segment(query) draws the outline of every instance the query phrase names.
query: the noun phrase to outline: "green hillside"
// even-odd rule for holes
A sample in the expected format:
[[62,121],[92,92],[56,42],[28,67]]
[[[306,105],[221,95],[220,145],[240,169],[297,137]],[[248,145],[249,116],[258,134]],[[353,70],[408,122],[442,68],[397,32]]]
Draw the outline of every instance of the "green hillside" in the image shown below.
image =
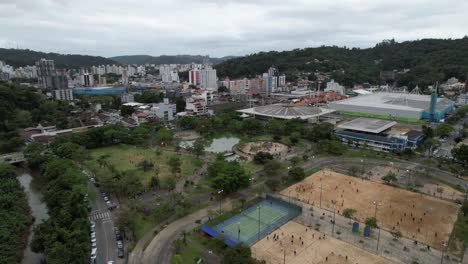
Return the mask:
[[34,51],[26,49],[6,49],[0,48],[0,59],[10,65],[17,67],[29,65],[34,65],[36,61],[40,60],[41,58],[50,59],[54,60],[56,67],[63,68],[74,68],[87,67],[95,65],[117,64],[117,62],[107,58],[102,57],[85,55],[67,54],[47,53]]
[[227,76],[233,78],[244,77],[251,77],[264,72],[272,65],[276,65],[280,71],[286,73],[289,81],[294,81],[300,76],[314,78],[312,73],[317,71],[330,73],[332,78],[347,85],[366,82],[375,83],[379,82],[379,74],[381,70],[395,70],[411,69],[408,73],[401,75],[398,84],[413,87],[417,85],[424,87],[451,77],[456,77],[463,80],[468,72],[468,36],[461,39],[427,39],[398,43],[393,40],[384,41],[371,48],[363,49],[332,46],[325,46],[314,48],[297,49],[289,51],[277,52],[278,51],[262,52],[239,58],[228,60],[216,66],[219,78]]
[[151,64],[176,64],[203,63],[205,59],[208,59],[210,63],[216,64],[220,63],[224,61],[233,57],[212,58],[208,56],[194,55],[164,55],[160,56],[138,55],[128,55],[124,56],[120,56],[112,57],[109,59],[111,59],[123,64],[139,64],[139,65],[148,63]]

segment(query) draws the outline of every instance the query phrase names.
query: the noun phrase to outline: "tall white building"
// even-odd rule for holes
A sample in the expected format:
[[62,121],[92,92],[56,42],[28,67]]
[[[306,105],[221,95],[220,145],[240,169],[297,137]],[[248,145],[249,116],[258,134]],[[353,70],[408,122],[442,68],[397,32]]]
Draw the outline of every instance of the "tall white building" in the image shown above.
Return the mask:
[[338,83],[337,83],[332,79],[331,81],[327,83],[326,88],[324,91],[326,92],[329,91],[334,91],[340,94],[340,95],[344,95],[345,94],[345,90],[343,86],[342,86]]
[[57,100],[73,101],[74,97],[73,96],[73,89],[60,89],[58,90],[54,90],[53,93],[53,97]]
[[197,86],[198,85],[200,85],[200,71],[198,70],[190,70],[189,73],[189,84]]
[[165,121],[171,121],[175,119],[176,113],[176,104],[173,104],[169,103],[169,99],[168,98],[164,98],[164,102],[163,103],[155,104],[150,108],[150,110],[149,114]]
[[176,70],[175,71],[173,65],[161,65],[159,69],[160,70],[160,74],[162,78],[162,81],[167,83],[178,82],[179,82],[179,78],[178,73]]
[[90,87],[94,86],[94,79],[93,75],[88,73],[83,73],[85,74],[80,75],[80,84],[85,87]]
[[200,87],[204,89],[215,90],[217,90],[217,75],[216,70],[211,68],[212,67],[207,67],[204,69],[200,70]]

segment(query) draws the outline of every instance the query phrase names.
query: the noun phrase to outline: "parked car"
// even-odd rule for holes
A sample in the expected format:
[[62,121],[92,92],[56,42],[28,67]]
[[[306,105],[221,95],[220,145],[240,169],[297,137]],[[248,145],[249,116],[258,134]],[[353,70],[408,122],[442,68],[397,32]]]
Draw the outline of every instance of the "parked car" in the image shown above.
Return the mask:
[[92,231],[94,232],[95,228],[95,222],[94,221],[90,221],[90,226]]
[[93,248],[91,252],[91,259],[96,259],[97,255],[97,248]]
[[95,232],[91,232],[91,238],[96,238],[96,233]]
[[119,258],[123,258],[124,256],[124,250],[122,249],[118,249],[118,256]]
[[105,202],[108,202],[109,200],[110,199],[106,196],[103,197],[103,198]]
[[93,243],[92,244],[92,248],[97,248],[97,243],[95,242]]
[[92,238],[91,239],[91,243],[96,243],[97,242],[96,237]]
[[123,249],[123,244],[121,240],[118,240],[117,243],[118,249]]

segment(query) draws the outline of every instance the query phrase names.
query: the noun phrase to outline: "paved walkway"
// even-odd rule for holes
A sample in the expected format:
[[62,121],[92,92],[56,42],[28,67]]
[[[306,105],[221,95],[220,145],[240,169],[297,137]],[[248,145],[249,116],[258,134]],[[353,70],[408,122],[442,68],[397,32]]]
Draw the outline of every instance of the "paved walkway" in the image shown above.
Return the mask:
[[[150,264],[156,263],[161,264],[170,264],[173,250],[173,243],[180,235],[184,231],[189,231],[200,225],[197,221],[198,219],[202,224],[208,220],[208,212],[218,210],[220,205],[213,205],[197,211],[173,222],[158,233],[144,251],[142,251],[142,246],[139,242],[134,251],[130,254],[128,263],[135,264],[139,263]],[[226,200],[221,206],[223,210],[231,210],[232,205],[230,200]]]

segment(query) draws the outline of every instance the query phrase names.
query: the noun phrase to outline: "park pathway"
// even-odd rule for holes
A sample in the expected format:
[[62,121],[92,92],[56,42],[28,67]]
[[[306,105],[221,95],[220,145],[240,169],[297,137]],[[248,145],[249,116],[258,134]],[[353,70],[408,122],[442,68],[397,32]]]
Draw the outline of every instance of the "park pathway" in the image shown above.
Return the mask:
[[[199,210],[175,221],[170,224],[158,233],[144,251],[143,254],[137,255],[132,255],[129,259],[129,263],[134,263],[151,264],[155,263],[162,264],[170,264],[173,250],[173,243],[180,235],[184,231],[189,231],[208,220],[208,215],[209,211],[214,211],[219,209],[219,205],[212,205],[210,206]],[[221,205],[222,210],[231,210],[232,206],[231,200],[227,199]]]

